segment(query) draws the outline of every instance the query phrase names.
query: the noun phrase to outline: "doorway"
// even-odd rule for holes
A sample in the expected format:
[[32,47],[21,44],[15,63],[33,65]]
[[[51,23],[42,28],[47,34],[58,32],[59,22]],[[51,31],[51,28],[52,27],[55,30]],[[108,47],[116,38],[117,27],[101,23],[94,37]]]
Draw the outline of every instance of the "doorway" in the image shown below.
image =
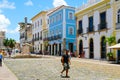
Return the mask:
[[73,52],[73,43],[69,43],[69,48],[70,52],[74,53]]
[[[120,59],[120,50],[118,50],[117,52],[118,58],[118,62]],[[120,39],[119,38],[118,43],[120,43]]]
[[92,38],[90,39],[89,48],[90,56],[88,57],[93,58],[94,58],[94,48],[93,39]]
[[84,41],[80,40],[79,45],[79,55],[81,55],[83,51],[83,42]]
[[101,57],[102,59],[106,59],[106,46],[105,37],[102,37],[101,42]]

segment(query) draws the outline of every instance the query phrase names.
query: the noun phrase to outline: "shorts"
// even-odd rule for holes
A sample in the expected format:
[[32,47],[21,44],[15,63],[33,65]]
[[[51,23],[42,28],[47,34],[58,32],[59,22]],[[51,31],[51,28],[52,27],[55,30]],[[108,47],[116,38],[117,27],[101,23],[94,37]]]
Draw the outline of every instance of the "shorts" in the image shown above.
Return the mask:
[[70,68],[69,64],[65,63],[64,64],[64,70],[70,69]]

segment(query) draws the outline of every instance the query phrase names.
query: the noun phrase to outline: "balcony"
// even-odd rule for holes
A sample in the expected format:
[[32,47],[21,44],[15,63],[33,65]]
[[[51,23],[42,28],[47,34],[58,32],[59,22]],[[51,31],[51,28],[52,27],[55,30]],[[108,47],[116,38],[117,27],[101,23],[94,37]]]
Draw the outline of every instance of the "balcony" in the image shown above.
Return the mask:
[[79,34],[83,33],[83,29],[78,29],[77,32]]
[[62,38],[62,35],[61,34],[57,35],[59,40],[60,39]]
[[105,22],[98,24],[98,32],[100,30],[107,29],[107,23]]
[[54,40],[57,40],[57,36],[54,36]]
[[120,23],[116,23],[116,30],[120,29]]
[[87,28],[87,33],[95,31],[94,30],[94,26],[90,27],[92,28],[88,27]]

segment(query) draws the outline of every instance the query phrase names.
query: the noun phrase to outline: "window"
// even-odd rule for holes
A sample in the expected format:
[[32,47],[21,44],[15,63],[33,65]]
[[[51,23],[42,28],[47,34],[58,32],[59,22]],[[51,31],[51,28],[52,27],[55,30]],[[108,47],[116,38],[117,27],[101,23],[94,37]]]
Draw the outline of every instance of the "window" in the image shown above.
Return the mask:
[[79,23],[79,28],[81,31],[82,27],[82,20],[80,20]]
[[52,19],[50,19],[50,24],[52,24]]
[[120,22],[120,8],[118,11],[117,20],[119,24]]
[[39,26],[39,20],[38,22],[38,28]]
[[54,16],[53,18],[53,24],[54,22]]
[[39,37],[39,31],[38,33],[38,39]]
[[69,34],[71,35],[75,34],[74,33],[73,27],[69,27]]
[[48,20],[48,25],[49,23],[49,18]]
[[34,38],[34,33],[33,35],[33,40]]
[[60,21],[62,18],[62,16],[60,12]]
[[89,17],[89,29],[88,27],[89,31],[93,31],[93,16]]
[[37,25],[35,21],[35,29]]
[[42,24],[42,18],[41,20],[41,26]]
[[73,19],[73,13],[71,12],[69,12],[69,19]]
[[56,23],[58,20],[58,16],[56,14]]
[[36,38],[36,32],[35,34],[35,40]]
[[106,12],[102,12],[104,13],[100,13],[100,23],[105,23],[106,21]]

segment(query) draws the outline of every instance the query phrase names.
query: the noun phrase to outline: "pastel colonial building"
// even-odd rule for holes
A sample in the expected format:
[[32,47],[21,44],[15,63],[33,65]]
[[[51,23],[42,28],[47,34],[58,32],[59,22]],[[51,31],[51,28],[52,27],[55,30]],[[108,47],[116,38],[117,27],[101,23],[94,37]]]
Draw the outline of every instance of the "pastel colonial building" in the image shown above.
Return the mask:
[[[46,31],[47,27],[47,11],[42,11],[36,15],[31,19],[32,21],[33,26],[32,27],[33,43],[34,47],[33,45],[34,51],[34,52],[38,53],[40,50],[43,51],[44,51],[44,41],[43,41],[45,38],[47,31],[46,33],[47,29]],[[43,33],[44,33],[44,34],[43,35]]]
[[88,3],[76,9],[76,11],[75,15],[77,18],[76,17],[77,23],[77,52],[80,56],[82,53],[83,52],[85,52],[85,58],[100,59],[106,59],[107,55],[106,57],[107,52],[109,52],[109,48],[108,50],[107,45],[108,47],[107,43],[104,42],[105,39],[111,35],[115,35],[115,23],[113,23],[115,19],[114,14],[115,16],[114,11],[114,9],[117,9],[115,8],[113,8],[113,2],[114,4],[116,3],[115,0],[88,0]]
[[[111,3],[112,1],[113,14],[113,21],[114,31],[114,35],[116,35],[116,42],[119,43],[120,43],[120,0],[112,0]],[[119,60],[120,60],[120,51],[119,49],[116,53]]]
[[18,23],[20,27],[20,31],[19,29],[20,35],[20,47],[21,49],[23,44],[24,46],[24,43],[28,43],[32,45],[32,24],[27,22],[27,17],[25,17],[24,20],[24,22],[20,22]]
[[67,6],[61,5],[63,6],[60,6],[51,11],[48,15],[49,19],[49,23],[48,34],[48,38],[49,42],[48,51],[49,51],[51,55],[61,55],[63,50],[66,49],[72,51],[70,52],[74,52],[76,49],[76,25],[74,13],[75,13],[75,8],[73,7]]

